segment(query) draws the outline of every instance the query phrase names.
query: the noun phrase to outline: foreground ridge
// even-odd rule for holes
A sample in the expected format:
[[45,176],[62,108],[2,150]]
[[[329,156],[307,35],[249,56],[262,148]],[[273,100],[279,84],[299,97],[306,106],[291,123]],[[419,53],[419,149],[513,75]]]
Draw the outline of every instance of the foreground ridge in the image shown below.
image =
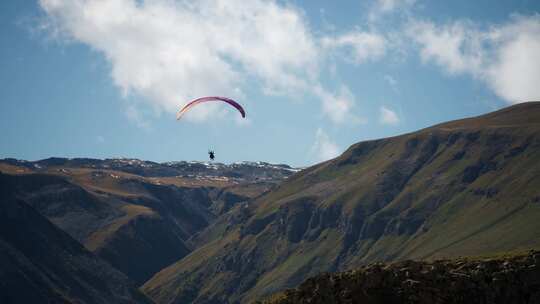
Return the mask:
[[312,303],[362,303],[366,304],[387,303],[540,303],[540,251],[531,250],[528,254],[490,258],[443,260],[431,262],[405,261],[389,264],[375,263],[356,270],[333,274],[323,274],[309,279],[295,289],[290,289],[275,295],[262,303],[267,304]]

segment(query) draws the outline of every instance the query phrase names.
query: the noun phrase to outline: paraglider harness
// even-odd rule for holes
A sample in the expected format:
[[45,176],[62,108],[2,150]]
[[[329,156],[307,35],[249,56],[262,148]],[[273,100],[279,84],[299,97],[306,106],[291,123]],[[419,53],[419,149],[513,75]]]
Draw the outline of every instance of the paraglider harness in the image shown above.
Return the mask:
[[213,150],[209,150],[208,152],[210,159],[211,160],[213,161],[215,157],[214,152]]

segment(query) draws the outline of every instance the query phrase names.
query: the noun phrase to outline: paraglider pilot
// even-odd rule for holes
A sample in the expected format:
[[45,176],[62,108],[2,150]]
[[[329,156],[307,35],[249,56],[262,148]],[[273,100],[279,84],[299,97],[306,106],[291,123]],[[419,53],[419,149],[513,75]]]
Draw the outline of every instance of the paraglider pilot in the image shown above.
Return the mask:
[[[242,106],[235,101],[227,97],[211,96],[204,97],[198,98],[188,103],[178,111],[176,116],[177,120],[180,120],[182,116],[194,106],[199,104],[204,103],[211,101],[219,101],[224,102],[232,106],[238,110],[243,118],[245,118],[246,114]],[[215,154],[213,150],[209,150],[208,152],[210,160],[213,161],[215,158]]]

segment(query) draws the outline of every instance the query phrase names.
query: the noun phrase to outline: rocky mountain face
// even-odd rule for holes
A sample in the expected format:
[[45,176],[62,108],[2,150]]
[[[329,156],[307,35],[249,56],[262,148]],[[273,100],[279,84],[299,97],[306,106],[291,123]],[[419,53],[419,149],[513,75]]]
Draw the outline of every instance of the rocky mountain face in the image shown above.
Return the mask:
[[235,206],[226,214],[199,234],[200,247],[182,259],[159,272],[143,285],[142,290],[158,303],[232,303],[253,301],[286,288],[295,287],[307,278],[321,273],[349,270],[377,261],[399,261],[409,259],[429,259],[478,255],[540,247],[540,102],[517,105],[479,117],[450,122],[405,135],[355,144],[339,157],[304,170],[294,175],[271,191],[253,201]]
[[11,194],[9,187],[2,181],[0,185],[0,193],[2,197],[0,208],[0,303],[141,303],[153,303],[135,288],[135,284],[123,274],[85,249],[82,245],[51,223],[23,201],[19,200]]
[[481,259],[438,260],[430,262],[406,261],[389,264],[373,264],[348,272],[332,274],[322,274],[307,280],[298,287],[273,296],[263,304],[300,304],[304,303],[319,304],[347,303],[378,304],[397,303],[426,304],[448,303],[523,304],[540,303],[540,251],[531,251],[526,255]]
[[[140,285],[158,271],[188,254],[195,248],[192,238],[215,221],[217,217],[240,203],[262,194],[275,186],[280,181],[295,172],[291,167],[261,163],[244,163],[229,165],[179,162],[181,163],[161,164],[127,159],[105,160],[51,158],[46,160],[32,162],[9,159],[0,161],[0,183],[4,189],[3,196],[12,196],[32,207],[97,255],[128,276]],[[158,176],[167,170],[168,175]]]

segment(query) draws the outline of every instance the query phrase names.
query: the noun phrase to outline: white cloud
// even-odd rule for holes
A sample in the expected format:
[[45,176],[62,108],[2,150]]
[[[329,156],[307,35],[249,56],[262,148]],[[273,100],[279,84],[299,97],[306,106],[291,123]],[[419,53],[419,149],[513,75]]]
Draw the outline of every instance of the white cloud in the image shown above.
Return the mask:
[[500,97],[510,103],[514,103],[540,99],[540,44],[540,15],[527,17],[515,16],[506,24],[496,26],[483,30],[473,23],[459,21],[452,24],[439,26],[429,22],[414,22],[408,26],[408,36],[415,40],[420,46],[420,54],[424,62],[433,62],[445,69],[449,74],[468,74],[483,81]]
[[417,0],[377,0],[376,2],[381,11],[387,12],[392,11],[400,7],[413,5],[416,1]]
[[380,58],[385,54],[387,46],[387,41],[383,36],[373,32],[352,31],[338,36],[332,37],[328,36],[321,39],[321,43],[324,48],[333,52],[337,50],[344,49],[346,55],[349,59],[358,64],[371,60],[375,60]]
[[512,103],[533,100],[540,100],[540,16],[528,18],[519,18],[515,22],[500,29],[496,29],[490,33],[493,39],[498,46],[496,52],[494,61],[488,66],[484,72],[486,79],[497,95]]
[[330,138],[322,129],[323,128],[318,128],[315,135],[315,141],[311,149],[311,154],[315,157],[317,161],[325,161],[337,157],[340,153],[340,149],[338,145],[333,142]]
[[482,47],[482,34],[470,28],[473,25],[462,22],[457,22],[447,26],[438,26],[430,22],[412,22],[407,29],[407,35],[412,38],[421,45],[420,53],[421,57],[424,62],[433,61],[437,64],[446,68],[448,72],[453,74],[467,72],[475,73],[480,69],[484,55],[484,51]]
[[382,124],[390,125],[394,125],[398,124],[400,120],[397,114],[392,110],[384,106],[381,106],[379,110],[380,114],[379,115],[379,122]]
[[[68,39],[88,45],[105,56],[111,65],[111,75],[114,82],[126,94],[134,92],[143,96],[159,109],[174,113],[182,104],[195,97],[211,94],[240,97],[248,79],[255,78],[268,91],[283,94],[300,90],[306,90],[310,83],[317,83],[319,54],[317,46],[301,13],[293,7],[282,5],[275,1],[253,0],[249,1],[231,0],[174,1],[162,0],[148,1],[126,0],[39,0],[40,5],[46,13],[49,30],[53,33],[60,33]],[[205,119],[213,108],[203,107],[188,118]]]
[[342,85],[337,93],[333,93],[329,92],[319,86],[314,87],[315,95],[321,99],[323,113],[333,122],[338,124],[345,123],[362,123],[365,121],[353,114],[353,109],[355,105],[355,99],[353,94],[346,86]]
[[370,11],[368,15],[369,20],[373,22],[380,18],[382,16],[393,12],[399,10],[403,10],[407,9],[411,7],[415,4],[416,0],[376,0]]

